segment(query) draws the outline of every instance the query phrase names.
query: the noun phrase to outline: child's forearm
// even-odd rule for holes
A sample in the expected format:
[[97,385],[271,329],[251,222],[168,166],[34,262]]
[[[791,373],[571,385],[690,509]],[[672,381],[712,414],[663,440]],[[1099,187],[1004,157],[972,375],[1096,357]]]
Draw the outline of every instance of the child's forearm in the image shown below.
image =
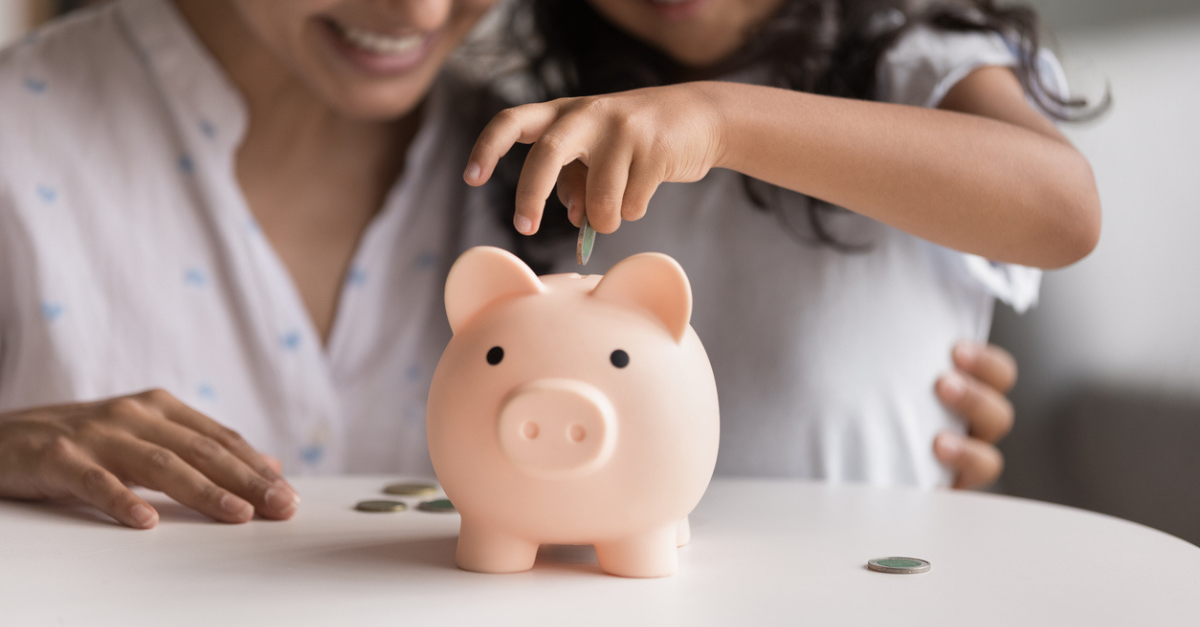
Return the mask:
[[938,244],[1001,261],[1046,268],[1062,267],[1088,255],[1098,240],[1100,216],[1098,193],[1089,163],[1069,143],[1018,125],[976,115],[888,104],[833,98],[753,85],[707,82],[694,85],[716,104],[722,116],[722,153],[717,165],[842,206]]

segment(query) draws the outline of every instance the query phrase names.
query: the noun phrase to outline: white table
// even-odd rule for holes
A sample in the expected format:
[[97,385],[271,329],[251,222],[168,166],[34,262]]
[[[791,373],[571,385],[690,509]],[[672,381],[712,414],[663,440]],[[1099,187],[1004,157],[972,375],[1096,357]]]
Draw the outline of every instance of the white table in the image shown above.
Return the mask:
[[[628,580],[600,574],[590,547],[544,547],[534,571],[515,575],[483,575],[460,571],[452,566],[458,515],[408,511],[391,515],[354,512],[356,500],[382,497],[378,490],[398,477],[354,477],[295,480],[304,501],[292,522],[212,523],[157,494],[149,493],[163,520],[154,531],[125,529],[80,506],[0,502],[0,625],[291,625],[705,625],[1200,625],[1200,548],[1163,533],[1122,520],[1063,507],[992,495],[770,481],[715,481],[692,518],[693,543],[681,550],[680,574],[661,580]],[[887,575],[866,570],[867,559],[892,555],[920,557],[932,562],[932,571],[918,575]]]

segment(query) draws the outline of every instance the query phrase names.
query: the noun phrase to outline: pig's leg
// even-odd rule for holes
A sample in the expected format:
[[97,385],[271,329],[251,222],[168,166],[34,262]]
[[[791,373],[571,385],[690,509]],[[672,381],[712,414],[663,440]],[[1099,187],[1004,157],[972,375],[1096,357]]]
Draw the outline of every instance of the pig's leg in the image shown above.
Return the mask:
[[677,530],[677,538],[676,543],[678,547],[686,546],[690,541],[691,536],[690,531],[689,519],[686,517],[678,523]]
[[538,544],[511,536],[486,525],[479,525],[464,517],[461,523],[456,555],[456,563],[459,568],[470,571],[496,574],[528,571],[533,566],[539,546]]
[[678,560],[677,550],[678,524],[673,523],[666,526],[620,540],[595,544],[595,548],[600,568],[608,573],[619,576],[644,578],[669,576],[677,572]]

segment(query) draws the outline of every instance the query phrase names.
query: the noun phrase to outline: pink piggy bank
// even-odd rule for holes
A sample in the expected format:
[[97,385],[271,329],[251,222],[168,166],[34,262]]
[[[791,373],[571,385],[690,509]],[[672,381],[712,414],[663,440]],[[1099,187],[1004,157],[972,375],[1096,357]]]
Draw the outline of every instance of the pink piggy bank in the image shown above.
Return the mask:
[[649,252],[622,260],[606,276],[552,275],[539,278],[515,256],[498,248],[476,247],[461,255],[448,274],[445,301],[453,336],[434,374],[428,405],[427,428],[430,453],[438,480],[462,517],[455,562],[462,569],[487,573],[513,573],[532,568],[540,544],[593,544],[602,570],[626,577],[662,577],[677,571],[677,547],[688,542],[687,516],[703,496],[715,466],[719,437],[718,399],[711,365],[691,325],[691,288],[679,263],[664,255]]

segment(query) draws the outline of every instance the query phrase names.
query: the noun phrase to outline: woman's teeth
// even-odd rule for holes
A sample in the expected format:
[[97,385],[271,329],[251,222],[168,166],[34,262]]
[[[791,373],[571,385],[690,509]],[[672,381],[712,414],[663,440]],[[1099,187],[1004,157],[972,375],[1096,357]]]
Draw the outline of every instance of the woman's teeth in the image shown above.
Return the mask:
[[386,55],[398,55],[414,50],[422,44],[424,36],[420,34],[401,36],[386,35],[352,27],[339,25],[339,29],[346,41],[359,48],[372,53]]

